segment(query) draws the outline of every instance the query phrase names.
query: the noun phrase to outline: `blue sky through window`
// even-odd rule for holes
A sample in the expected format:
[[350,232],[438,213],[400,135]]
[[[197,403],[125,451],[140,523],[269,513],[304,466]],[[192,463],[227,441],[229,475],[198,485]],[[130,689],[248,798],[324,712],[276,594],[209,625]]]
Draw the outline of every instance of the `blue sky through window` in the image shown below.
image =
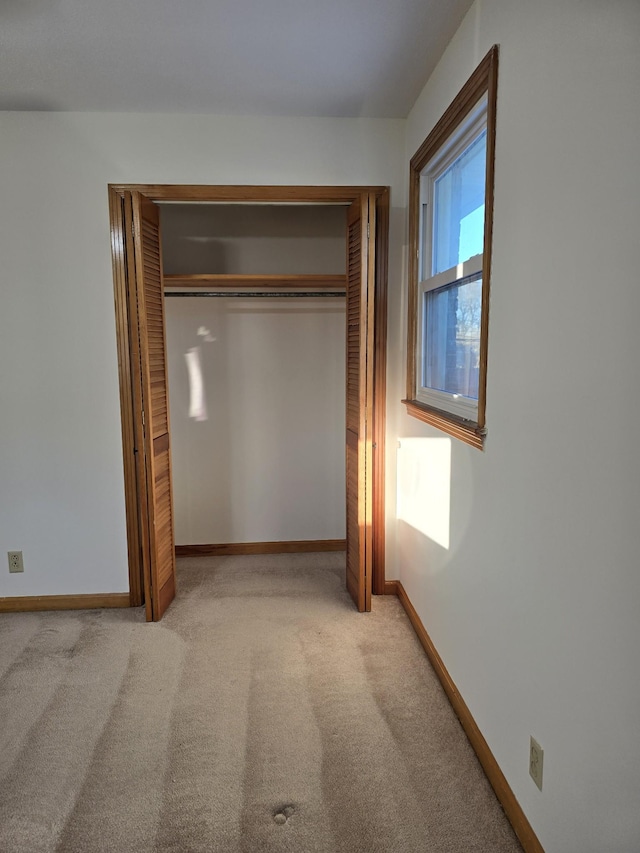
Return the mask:
[[465,260],[483,252],[484,213],[485,207],[484,202],[483,204],[465,216],[460,223],[459,257]]
[[449,269],[483,252],[486,154],[486,132],[482,132],[434,182],[433,255],[432,275]]

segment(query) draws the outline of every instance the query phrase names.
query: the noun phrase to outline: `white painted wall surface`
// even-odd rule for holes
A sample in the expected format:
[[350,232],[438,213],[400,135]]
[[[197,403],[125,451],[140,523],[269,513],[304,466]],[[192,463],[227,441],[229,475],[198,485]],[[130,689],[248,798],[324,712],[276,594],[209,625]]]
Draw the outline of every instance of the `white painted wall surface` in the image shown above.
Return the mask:
[[[491,45],[500,44],[494,231],[487,402],[487,449],[480,453],[402,414],[397,434],[420,440],[400,449],[403,473],[408,453],[420,472],[407,486],[427,491],[425,505],[443,497],[449,510],[436,536],[412,511],[409,522],[398,519],[396,562],[402,582],[547,853],[631,853],[640,849],[640,741],[637,736],[639,711],[640,603],[640,456],[637,445],[640,293],[637,262],[640,213],[640,171],[637,167],[640,132],[640,3],[631,2],[477,0],[407,120],[407,157],[411,156]],[[528,776],[528,746],[531,733],[546,750],[542,793]],[[390,374],[400,374],[398,356]],[[450,481],[441,475],[450,464]]]
[[[288,298],[230,298],[166,297],[165,304],[171,419],[175,539],[178,545],[328,539],[345,538],[345,297]],[[165,205],[160,206],[164,272],[259,274],[344,274],[346,264],[346,206],[308,205]],[[199,388],[191,389],[186,357],[200,364],[204,390],[203,409],[194,406]]]
[[[367,184],[392,185],[394,204],[404,204],[403,120],[299,119],[115,114],[1,113],[0,118],[0,280],[2,307],[0,316],[0,552],[24,550],[25,572],[16,576],[0,570],[0,596],[126,592],[128,581],[116,345],[107,197],[107,183]],[[398,264],[399,231],[395,230],[393,263]]]
[[[345,538],[344,438],[345,434],[345,298],[242,299],[165,298],[166,305],[176,544],[211,544]],[[206,415],[200,422],[190,416],[190,394],[184,353],[194,348],[198,351],[204,382]],[[197,334],[206,327],[210,335]]]
[[273,274],[284,275],[307,274],[344,274],[346,266],[345,236],[346,232],[346,206],[319,205],[176,204],[161,205],[164,269],[165,274]]

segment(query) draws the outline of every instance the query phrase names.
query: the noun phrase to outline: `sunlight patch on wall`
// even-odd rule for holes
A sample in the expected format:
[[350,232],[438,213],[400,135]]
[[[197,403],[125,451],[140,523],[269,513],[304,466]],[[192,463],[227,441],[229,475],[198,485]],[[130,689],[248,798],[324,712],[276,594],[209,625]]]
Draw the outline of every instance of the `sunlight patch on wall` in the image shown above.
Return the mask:
[[[202,359],[202,350],[200,346],[190,348],[185,354],[185,358],[188,376],[189,388],[189,408],[188,417],[198,422],[206,421],[208,417]],[[200,325],[197,331],[198,338],[206,343],[215,342],[215,338],[208,327]]]
[[189,417],[197,421],[207,421],[207,412],[204,385],[201,363],[201,353],[199,347],[193,347],[185,353],[185,357],[189,379]]
[[450,533],[451,440],[447,437],[428,438],[400,438],[397,453],[397,518],[402,520],[445,549],[449,549]]

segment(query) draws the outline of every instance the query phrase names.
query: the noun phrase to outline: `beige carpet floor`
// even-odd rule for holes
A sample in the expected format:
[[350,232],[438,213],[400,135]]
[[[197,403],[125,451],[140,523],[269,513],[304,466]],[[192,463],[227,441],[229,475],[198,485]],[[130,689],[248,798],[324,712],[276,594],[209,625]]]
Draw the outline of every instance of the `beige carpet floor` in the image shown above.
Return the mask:
[[160,624],[145,625],[140,609],[0,615],[0,852],[5,853],[145,852],[285,853],[515,853],[519,846],[396,598],[375,598],[371,615],[357,615],[343,587],[344,554],[328,554],[182,559],[179,563],[179,595]]

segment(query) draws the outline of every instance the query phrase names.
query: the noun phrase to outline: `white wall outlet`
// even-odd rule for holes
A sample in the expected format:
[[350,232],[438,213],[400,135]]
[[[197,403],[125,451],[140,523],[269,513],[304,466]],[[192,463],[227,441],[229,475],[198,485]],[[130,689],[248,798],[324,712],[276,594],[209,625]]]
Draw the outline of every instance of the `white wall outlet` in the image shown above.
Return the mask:
[[543,766],[543,758],[544,752],[542,748],[534,738],[530,736],[530,754],[529,771],[530,775],[539,789],[542,790]]
[[24,572],[23,557],[22,551],[9,551],[8,553],[9,573],[19,573]]

